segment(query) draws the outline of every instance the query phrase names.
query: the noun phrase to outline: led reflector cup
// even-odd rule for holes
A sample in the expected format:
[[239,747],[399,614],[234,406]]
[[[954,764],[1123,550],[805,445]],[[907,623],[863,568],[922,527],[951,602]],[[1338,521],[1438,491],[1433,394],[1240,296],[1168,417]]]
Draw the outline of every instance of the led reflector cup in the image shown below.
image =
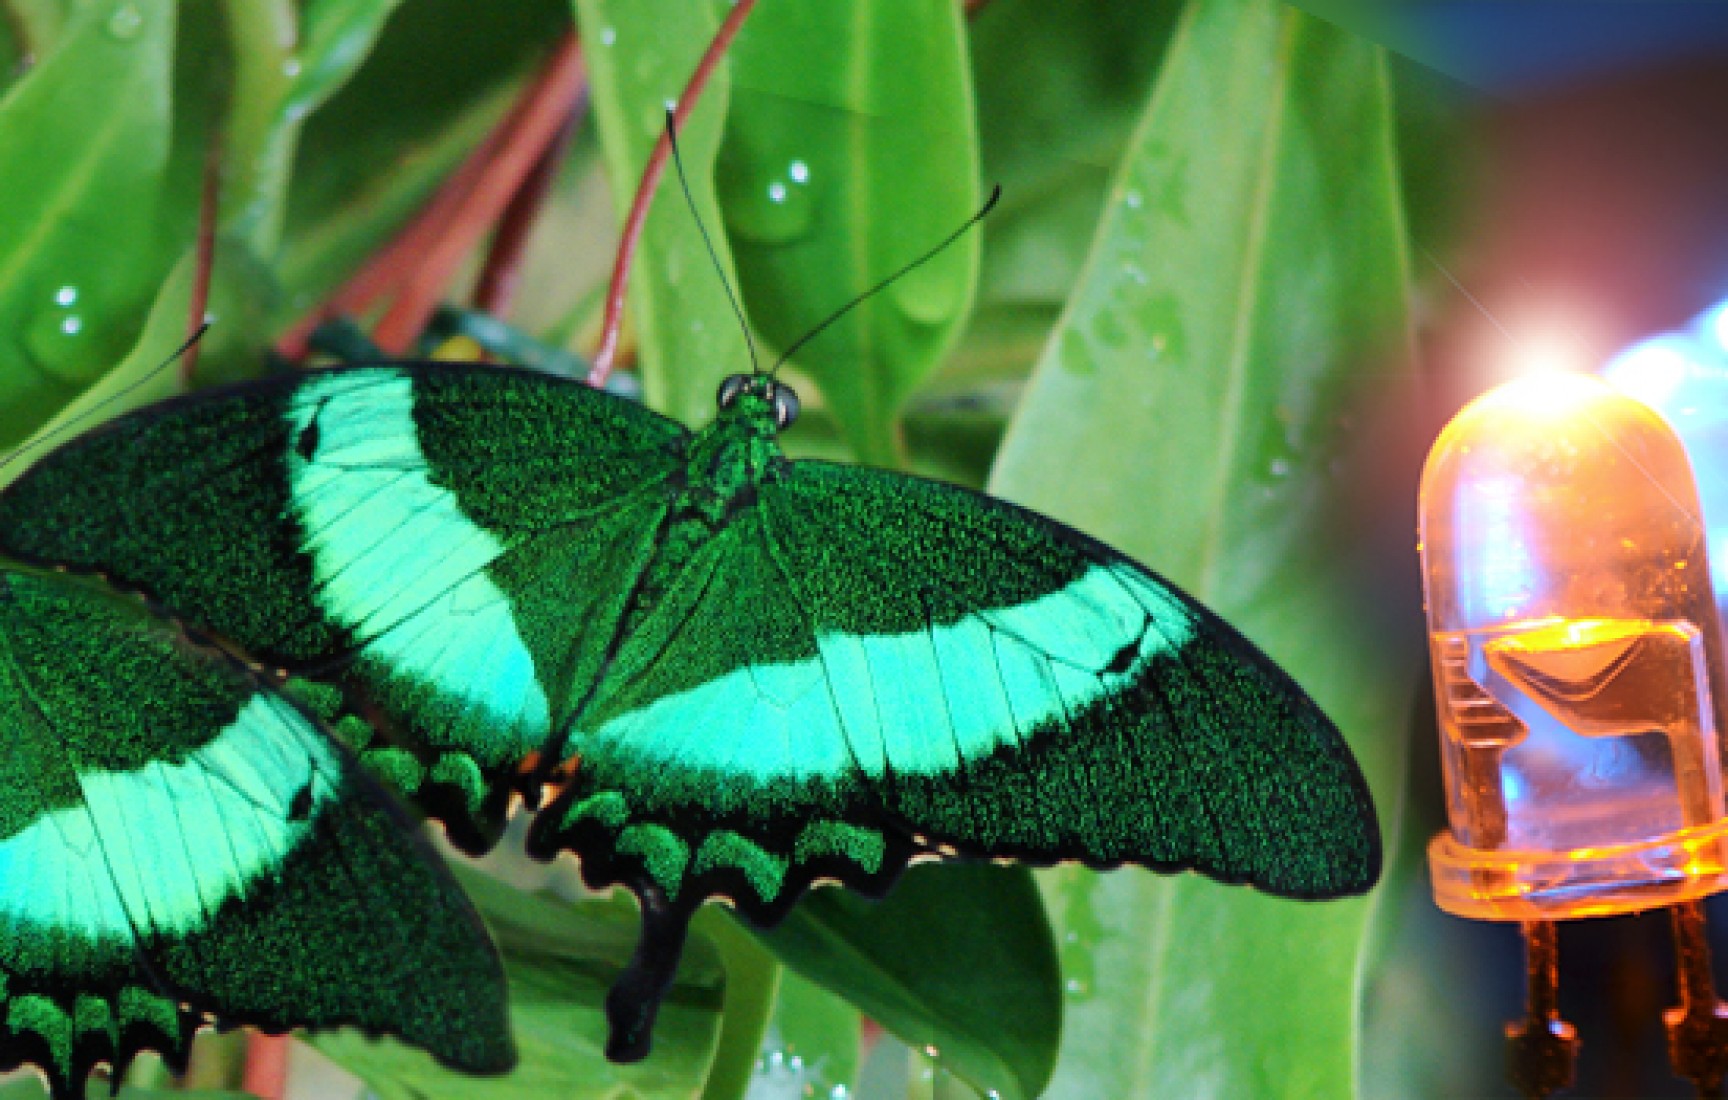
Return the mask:
[[1682,445],[1657,414],[1592,377],[1545,374],[1507,384],[1469,404],[1440,434],[1424,468],[1420,500],[1421,551],[1450,826],[1429,848],[1436,902],[1448,912],[1481,919],[1548,920],[1639,911],[1707,895],[1728,886],[1728,839],[1717,706],[1728,694],[1697,493]]

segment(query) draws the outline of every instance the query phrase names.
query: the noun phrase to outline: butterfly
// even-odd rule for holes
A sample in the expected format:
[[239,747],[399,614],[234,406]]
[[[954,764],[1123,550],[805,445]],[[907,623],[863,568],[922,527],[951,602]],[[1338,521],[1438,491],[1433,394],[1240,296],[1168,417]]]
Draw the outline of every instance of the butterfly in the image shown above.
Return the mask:
[[734,375],[720,387],[717,418],[697,433],[624,399],[553,377],[482,365],[400,364],[332,369],[195,395],[126,415],[59,449],[0,494],[0,549],[38,561],[107,573],[268,664],[338,682],[382,732],[364,753],[471,851],[494,841],[513,792],[540,806],[526,843],[536,858],[573,850],[591,886],[625,885],[641,902],[642,938],[608,999],[610,1057],[641,1058],[693,913],[707,898],[724,898],[758,925],[778,919],[818,879],[881,895],[909,860],[945,855],[1190,870],[1296,899],[1364,892],[1380,872],[1380,839],[1367,786],[1337,729],[1291,679],[1228,625],[1165,580],[1099,542],[1038,514],[963,488],[883,470],[785,457],[777,437],[798,415],[795,391],[765,374]]
[[0,563],[0,723],[8,746],[0,758],[0,1070],[33,1064],[45,1074],[55,1100],[82,1097],[87,1074],[102,1061],[121,1071],[146,1047],[183,1073],[193,1033],[204,1022],[276,1031],[349,1025],[400,1036],[459,1069],[498,1073],[513,1064],[501,964],[485,932],[443,863],[355,760],[296,703],[229,655],[196,643],[141,603],[93,579]]

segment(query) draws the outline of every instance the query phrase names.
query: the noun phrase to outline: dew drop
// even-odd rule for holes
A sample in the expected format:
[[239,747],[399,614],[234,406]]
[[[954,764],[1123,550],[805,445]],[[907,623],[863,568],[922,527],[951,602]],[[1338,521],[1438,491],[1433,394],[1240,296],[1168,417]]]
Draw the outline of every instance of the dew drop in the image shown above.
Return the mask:
[[1143,198],[1140,192],[1136,190],[1130,190],[1125,193],[1123,197],[1123,201],[1126,206],[1131,209],[1140,209],[1143,204]]
[[831,1100],[846,1100],[849,1096],[849,1091],[844,1084],[836,1084],[830,1091],[828,1095]]
[[1072,997],[1084,997],[1089,991],[1087,984],[1076,978],[1068,978],[1064,984],[1064,992]]
[[1272,460],[1269,466],[1269,474],[1275,478],[1285,478],[1291,473],[1292,466],[1290,461],[1282,456]]
[[923,1049],[924,1054],[929,1058],[936,1059],[940,1057],[939,1049],[934,1045],[926,1045]]
[[615,28],[609,26],[602,29],[600,39],[603,46],[610,47],[615,44],[617,36]]
[[138,36],[144,25],[144,15],[136,5],[129,3],[121,6],[114,11],[106,23],[107,33],[113,38],[120,41],[130,41]]
[[722,178],[722,205],[730,230],[741,238],[758,244],[771,245],[787,244],[807,236],[814,221],[814,197],[809,184],[810,173],[807,163],[792,160],[781,174],[752,173],[741,178]]
[[51,309],[42,312],[26,323],[22,336],[25,351],[35,367],[44,373],[65,381],[80,383],[87,382],[86,372],[88,355],[87,346],[89,338],[82,316],[66,312],[62,309]]
[[302,65],[299,59],[295,58],[290,58],[283,62],[282,69],[283,75],[291,79],[299,76],[302,71]]
[[1123,265],[1123,275],[1137,285],[1146,285],[1149,281],[1149,276],[1140,266],[1129,261]]
[[1119,351],[1127,346],[1129,337],[1121,317],[1115,309],[1105,309],[1094,315],[1089,326],[1089,332],[1095,343],[1095,351],[1102,353]]
[[75,286],[65,285],[56,290],[54,297],[55,303],[62,306],[70,306],[76,303],[79,292]]

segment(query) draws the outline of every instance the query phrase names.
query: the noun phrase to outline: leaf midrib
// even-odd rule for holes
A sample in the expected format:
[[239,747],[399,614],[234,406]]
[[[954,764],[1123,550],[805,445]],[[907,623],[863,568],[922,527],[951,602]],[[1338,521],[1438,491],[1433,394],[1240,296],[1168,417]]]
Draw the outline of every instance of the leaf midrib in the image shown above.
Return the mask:
[[1203,514],[1202,550],[1197,570],[1196,593],[1201,599],[1216,600],[1225,547],[1226,509],[1243,439],[1241,411],[1246,397],[1253,320],[1260,304],[1263,283],[1258,277],[1267,244],[1275,184],[1273,164],[1282,145],[1290,88],[1288,75],[1294,54],[1297,27],[1293,14],[1287,11],[1280,16],[1283,22],[1274,70],[1280,76],[1262,144],[1247,246],[1240,261],[1224,396],[1219,409],[1218,462]]

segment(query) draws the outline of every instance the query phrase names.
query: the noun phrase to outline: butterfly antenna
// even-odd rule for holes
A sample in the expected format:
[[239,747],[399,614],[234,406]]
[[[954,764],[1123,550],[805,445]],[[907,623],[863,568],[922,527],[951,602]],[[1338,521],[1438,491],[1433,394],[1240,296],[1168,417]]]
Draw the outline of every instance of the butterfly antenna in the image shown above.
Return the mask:
[[669,104],[666,110],[666,126],[671,155],[683,194],[717,275],[741,327],[746,343],[754,374],[761,374],[757,353],[749,323],[704,225],[691,193],[677,140],[675,110]]
[[1002,188],[998,184],[993,186],[990,195],[980,209],[941,242],[856,296],[836,310],[795,342],[782,353],[768,373],[772,376],[800,349],[852,310],[902,277],[938,255],[989,214],[1000,198]]
[[206,320],[171,354],[146,374],[55,428],[27,441],[0,460],[0,471],[3,471],[28,454],[62,438],[107,408],[147,384],[176,363],[190,350],[196,346],[211,325]]

